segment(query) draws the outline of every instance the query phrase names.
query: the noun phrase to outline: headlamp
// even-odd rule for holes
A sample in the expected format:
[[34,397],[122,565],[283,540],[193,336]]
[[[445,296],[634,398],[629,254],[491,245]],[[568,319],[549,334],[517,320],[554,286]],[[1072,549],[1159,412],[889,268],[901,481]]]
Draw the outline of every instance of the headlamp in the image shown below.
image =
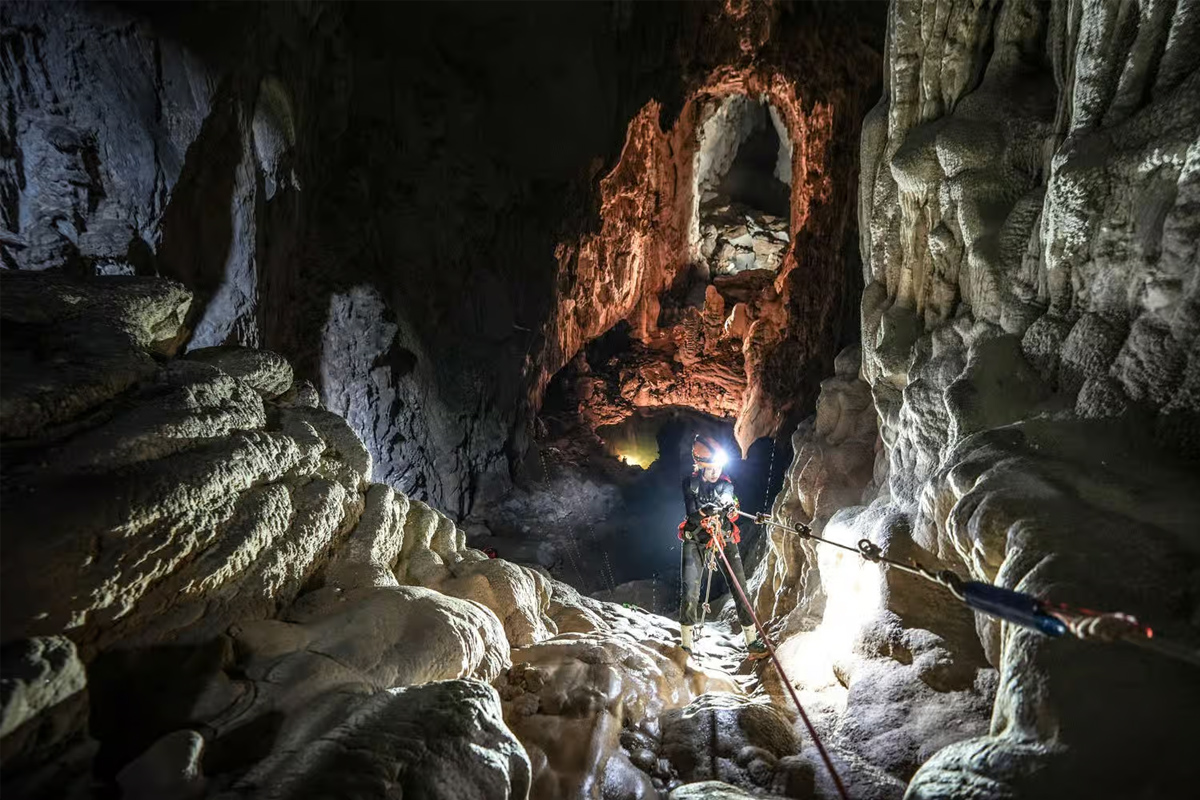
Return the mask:
[[712,459],[712,464],[715,469],[719,471],[722,470],[729,460],[727,454],[722,449],[718,448],[715,452]]

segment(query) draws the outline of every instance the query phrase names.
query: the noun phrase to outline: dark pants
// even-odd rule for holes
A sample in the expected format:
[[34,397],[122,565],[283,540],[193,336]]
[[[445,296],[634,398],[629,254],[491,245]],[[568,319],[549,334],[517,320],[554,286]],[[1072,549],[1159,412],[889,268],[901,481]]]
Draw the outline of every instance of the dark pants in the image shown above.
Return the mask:
[[[707,570],[705,566],[706,549],[694,540],[686,540],[681,543],[681,600],[680,623],[686,625],[698,624],[703,596],[707,581]],[[725,546],[725,552],[736,579],[744,591],[748,591],[741,558],[737,545],[731,542]],[[743,604],[732,584],[730,577],[726,572],[725,577],[735,601],[739,621],[744,628],[753,628],[753,622],[750,612]],[[725,573],[725,566],[719,554],[715,557],[720,568]]]

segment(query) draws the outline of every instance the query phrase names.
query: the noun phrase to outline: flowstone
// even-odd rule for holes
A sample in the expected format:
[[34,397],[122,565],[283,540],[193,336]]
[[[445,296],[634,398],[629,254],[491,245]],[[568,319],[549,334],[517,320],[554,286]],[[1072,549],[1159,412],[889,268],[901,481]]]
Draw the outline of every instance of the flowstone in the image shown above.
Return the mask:
[[[445,514],[388,486],[370,483],[371,455],[343,419],[305,400],[287,362],[271,353],[227,346],[170,359],[159,343],[177,337],[171,325],[131,326],[128,314],[91,314],[89,308],[142,308],[139,318],[178,320],[187,293],[166,282],[106,278],[26,284],[16,277],[23,304],[2,304],[6,321],[63,313],[62,297],[76,297],[70,323],[45,328],[47,344],[82,336],[140,366],[121,396],[92,396],[39,418],[37,438],[15,438],[6,428],[3,493],[5,663],[2,744],[6,788],[32,798],[79,796],[94,780],[132,797],[294,798],[326,795],[375,799],[401,790],[430,797],[658,796],[689,779],[662,754],[667,713],[712,696],[739,697],[750,688],[733,676],[743,651],[726,629],[713,622],[690,662],[680,648],[677,624],[637,609],[594,600],[540,573],[467,547],[465,533]],[[31,363],[29,375],[3,388],[54,385]],[[733,730],[717,734],[713,747],[744,751]],[[51,502],[68,486],[75,487],[72,503]],[[6,302],[13,274],[0,272]],[[762,774],[761,757],[743,767]]]

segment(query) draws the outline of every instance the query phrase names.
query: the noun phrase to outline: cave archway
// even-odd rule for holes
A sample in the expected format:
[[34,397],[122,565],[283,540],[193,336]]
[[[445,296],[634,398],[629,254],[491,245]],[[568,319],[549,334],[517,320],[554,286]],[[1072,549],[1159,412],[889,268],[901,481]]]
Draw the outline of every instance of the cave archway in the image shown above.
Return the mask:
[[[664,613],[675,613],[658,601],[677,597],[678,549],[674,533],[682,514],[681,479],[690,468],[691,435],[703,432],[724,443],[732,459],[728,469],[747,511],[769,507],[791,453],[787,437],[753,437],[743,443],[735,433],[751,387],[749,375],[770,332],[783,325],[778,284],[788,269],[791,243],[793,138],[806,129],[766,85],[711,85],[691,98],[674,130],[662,130],[658,106],[652,103],[630,123],[622,159],[603,181],[602,231],[561,252],[569,259],[564,272],[583,278],[571,295],[560,300],[561,316],[547,329],[568,361],[547,360],[534,439],[537,456],[523,498],[515,498],[486,516],[487,541],[505,554],[520,546],[553,574],[585,591],[627,600],[615,587],[626,584],[637,601]],[[530,524],[532,518],[555,518],[552,526]],[[756,537],[752,525],[745,525],[751,550]],[[540,542],[528,542],[529,534],[540,528]]]
[[790,213],[792,142],[781,114],[763,97],[732,94],[706,102],[696,132],[696,149],[693,166],[693,204],[689,234],[690,256],[710,276],[733,275],[752,270],[778,271],[790,241],[789,222]]

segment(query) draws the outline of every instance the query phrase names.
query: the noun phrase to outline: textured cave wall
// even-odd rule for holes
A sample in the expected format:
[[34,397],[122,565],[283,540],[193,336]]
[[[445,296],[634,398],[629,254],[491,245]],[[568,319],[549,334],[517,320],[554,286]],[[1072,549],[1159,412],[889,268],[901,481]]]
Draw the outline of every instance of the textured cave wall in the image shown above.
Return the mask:
[[[508,710],[490,685],[511,667],[510,647],[523,648],[547,670],[566,662],[553,690],[587,693],[570,668],[579,647],[537,648],[563,626],[602,638],[637,625],[646,646],[630,640],[619,653],[642,658],[635,688],[658,710],[689,703],[706,678],[670,663],[670,633],[651,617],[586,600],[536,573],[465,547],[465,537],[448,516],[370,479],[371,456],[345,420],[317,406],[284,359],[268,351],[228,346],[182,352],[191,295],[179,284],[155,278],[108,276],[86,280],[5,270],[0,273],[0,363],[5,373],[0,405],[0,533],[3,547],[0,658],[0,760],[6,797],[45,797],[299,797],[330,792],[366,799],[400,790],[436,797],[526,796],[534,773],[524,747],[505,723]],[[604,738],[590,746],[606,760],[619,745]],[[540,715],[550,725],[559,715],[547,706]],[[609,712],[619,729],[623,711]]]
[[133,271],[141,255],[160,244],[157,224],[184,169],[185,156],[213,108],[216,76],[181,44],[161,40],[146,26],[111,8],[5,4],[3,24],[4,160],[3,183],[4,267],[36,270],[69,265],[106,271]]
[[[862,202],[873,223],[864,227],[864,248],[870,256],[863,313],[868,373],[877,384],[903,372],[911,339],[966,309],[973,320],[1020,340],[1021,351],[1059,402],[1088,417],[1118,417],[1126,409],[1158,414],[1156,439],[1191,456],[1196,453],[1195,405],[1188,377],[1195,371],[1195,218],[1192,199],[1197,122],[1196,48],[1188,43],[1196,22],[1189,3],[1179,8],[1076,4],[1046,6],[1013,4],[983,9],[960,23],[973,31],[994,27],[991,60],[983,61],[982,42],[948,44],[940,66],[923,66],[935,79],[934,89],[918,88],[916,75],[898,71],[865,127]],[[892,48],[909,47],[911,21],[896,13]],[[911,462],[912,479],[927,477],[929,464]],[[908,458],[900,445],[893,457]]]
[[[653,96],[670,97],[678,83],[677,46],[694,8],[593,3],[575,8],[485,3],[450,8],[432,4],[263,4],[222,8],[174,4],[54,5],[8,2],[3,9],[3,246],[5,267],[169,276],[194,291],[189,348],[226,344],[262,345],[284,353],[369,443],[377,477],[460,515],[506,486],[511,459],[522,451],[528,405],[522,370],[553,301],[557,242],[584,217],[595,172],[620,151],[626,123]],[[349,363],[342,333],[352,328],[374,344],[351,351],[369,362]],[[367,402],[382,393],[389,404]]]
[[[775,510],[848,545],[867,536],[890,554],[1071,605],[1133,613],[1161,635],[1192,646],[1200,640],[1196,592],[1200,547],[1193,524],[1197,479],[1195,375],[1198,208],[1194,202],[1195,160],[1200,148],[1200,60],[1196,3],[1018,2],[977,4],[894,2],[890,8],[883,98],[862,124],[859,203],[864,280],[861,357],[853,351],[823,387],[816,417],[795,434],[796,457]],[[1191,794],[1200,780],[1184,743],[1200,704],[1194,668],[1122,646],[1054,640],[964,611],[936,588],[777,533],[754,580],[759,608],[776,616],[785,652],[810,690],[833,705],[832,736],[908,783],[906,797]],[[915,708],[952,709],[937,750]],[[890,736],[864,736],[888,718]]]
[[[774,430],[793,405],[808,405],[846,330],[855,277],[840,255],[852,225],[853,141],[876,70],[872,14],[777,4],[588,4],[575,8],[483,3],[452,9],[430,4],[262,4],[224,8],[172,4],[56,5],[5,4],[3,67],[4,260],[6,268],[165,275],[194,291],[189,347],[260,344],[285,354],[369,444],[378,478],[461,516],[505,488],[547,381],[586,343],[626,318],[644,341],[658,334],[658,296],[675,282],[686,259],[694,134],[706,101],[739,92],[766,95],[778,113],[772,123],[793,140],[792,250],[766,304],[709,380],[713,391],[693,393],[686,375],[661,403],[708,404],[721,416],[739,418],[742,444]],[[351,327],[374,344],[348,358],[341,332]],[[347,300],[365,294],[379,300],[366,305]]]
[[855,152],[851,146],[874,84],[878,54],[870,47],[875,6],[856,16],[846,10],[762,3],[704,8],[689,46],[680,111],[675,115],[658,103],[647,104],[629,126],[621,158],[600,183],[600,228],[559,246],[560,276],[541,354],[535,362],[535,403],[551,377],[585,345],[623,319],[630,324],[635,338],[651,350],[686,348],[701,334],[681,326],[663,329],[662,295],[689,277],[696,200],[694,185],[699,128],[722,99],[738,93],[765,99],[772,108],[772,122],[790,145],[791,246],[772,285],[758,288],[752,314],[732,337],[720,331],[726,312],[709,301],[693,326],[709,325],[711,339],[725,338],[733,350],[717,355],[705,344],[707,358],[636,366],[646,391],[626,386],[604,402],[607,416],[626,416],[639,406],[685,404],[737,421],[737,439],[744,449],[759,436],[773,434],[791,411],[811,406],[819,377],[830,369],[838,346],[854,336],[852,323],[857,277],[845,262],[854,227]]
[[685,658],[675,622],[639,609],[593,600],[537,571],[467,548],[465,534],[448,515],[372,479],[371,456],[346,419],[319,407],[317,395],[277,353],[232,345],[183,351],[191,294],[177,282],[134,276],[76,277],[0,270],[0,549],[0,791],[31,800],[120,796],[128,800],[338,797],[353,800],[408,796],[444,799],[662,796],[688,782],[716,778],[744,789],[804,796],[813,774],[785,715],[751,698],[732,672],[741,656],[732,636],[713,630],[703,641],[703,663]]

